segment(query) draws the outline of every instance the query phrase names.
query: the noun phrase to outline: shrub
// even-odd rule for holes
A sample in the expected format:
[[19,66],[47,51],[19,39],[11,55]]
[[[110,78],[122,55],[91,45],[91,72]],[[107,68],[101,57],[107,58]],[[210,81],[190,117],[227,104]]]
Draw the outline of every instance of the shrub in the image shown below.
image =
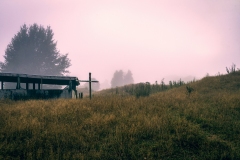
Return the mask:
[[138,98],[141,96],[149,96],[151,90],[150,83],[148,82],[144,83],[142,83],[136,84],[134,92],[135,96]]

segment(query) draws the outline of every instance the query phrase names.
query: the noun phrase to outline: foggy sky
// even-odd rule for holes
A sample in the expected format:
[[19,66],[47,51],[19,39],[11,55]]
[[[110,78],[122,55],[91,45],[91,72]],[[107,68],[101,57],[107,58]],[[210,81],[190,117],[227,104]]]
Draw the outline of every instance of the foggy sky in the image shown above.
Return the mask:
[[70,76],[76,76],[80,79],[84,80],[88,78],[88,72],[92,72],[92,76],[99,80],[101,83],[110,84],[114,72],[121,69],[125,72],[132,70],[134,82],[151,82],[160,81],[164,78],[166,83],[177,78],[195,77],[199,79],[203,77],[208,73],[212,75],[227,73],[225,67],[230,67],[234,62],[239,69],[240,67],[240,0],[234,0],[130,0],[115,0],[47,0],[0,0],[0,61],[4,61],[3,55],[7,46],[23,24],[31,25],[35,23],[42,25],[45,27],[50,26],[54,33],[54,38],[57,42],[57,48],[62,54],[69,53],[72,65],[69,69],[71,73]]

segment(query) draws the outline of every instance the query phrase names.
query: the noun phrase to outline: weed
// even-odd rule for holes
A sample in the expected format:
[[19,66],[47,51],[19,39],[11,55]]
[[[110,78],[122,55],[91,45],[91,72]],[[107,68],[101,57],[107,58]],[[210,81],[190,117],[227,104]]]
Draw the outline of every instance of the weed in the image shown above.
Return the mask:
[[228,74],[233,73],[235,73],[236,69],[235,70],[236,66],[234,63],[233,63],[231,67],[227,68],[229,67],[226,67],[226,70]]
[[190,95],[194,90],[192,87],[188,86],[186,86],[188,96],[190,96]]

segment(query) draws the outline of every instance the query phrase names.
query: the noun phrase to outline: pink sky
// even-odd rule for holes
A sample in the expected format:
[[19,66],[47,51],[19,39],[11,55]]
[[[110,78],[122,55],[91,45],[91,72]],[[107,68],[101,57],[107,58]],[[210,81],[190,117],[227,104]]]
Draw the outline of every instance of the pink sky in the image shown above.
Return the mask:
[[3,55],[7,46],[13,37],[24,23],[28,25],[35,23],[51,27],[54,33],[54,38],[58,43],[57,47],[61,53],[68,53],[72,63],[70,70],[70,76],[76,76],[80,79],[88,79],[88,71],[102,83],[107,80],[109,85],[113,74],[116,70],[122,69],[126,72],[128,69],[132,71],[135,82],[144,82],[148,81],[152,83],[165,78],[165,83],[176,78],[181,78],[192,77],[201,78],[207,74],[216,75],[218,72],[226,74],[226,66],[230,67],[232,63],[236,64],[237,68],[240,68],[240,0],[102,0],[33,0],[0,0],[0,61],[4,61]]

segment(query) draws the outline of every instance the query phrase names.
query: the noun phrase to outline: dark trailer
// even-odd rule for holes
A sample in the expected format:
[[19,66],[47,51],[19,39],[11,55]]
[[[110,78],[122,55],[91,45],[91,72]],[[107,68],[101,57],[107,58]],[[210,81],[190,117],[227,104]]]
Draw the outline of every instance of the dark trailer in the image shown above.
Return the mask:
[[[76,86],[80,85],[79,81],[77,77],[61,76],[54,76],[32,75],[27,74],[9,73],[0,73],[1,90],[0,91],[0,99],[7,98],[16,100],[19,99],[39,99],[60,98],[76,98],[77,94]],[[65,85],[67,86],[63,89],[43,89],[43,85],[46,85],[44,84],[51,85]],[[8,89],[4,87],[4,82],[10,82],[15,83],[14,88],[15,89]],[[29,88],[30,84],[32,85],[31,89]],[[21,84],[26,84],[24,85]],[[24,87],[21,86],[26,86]]]

